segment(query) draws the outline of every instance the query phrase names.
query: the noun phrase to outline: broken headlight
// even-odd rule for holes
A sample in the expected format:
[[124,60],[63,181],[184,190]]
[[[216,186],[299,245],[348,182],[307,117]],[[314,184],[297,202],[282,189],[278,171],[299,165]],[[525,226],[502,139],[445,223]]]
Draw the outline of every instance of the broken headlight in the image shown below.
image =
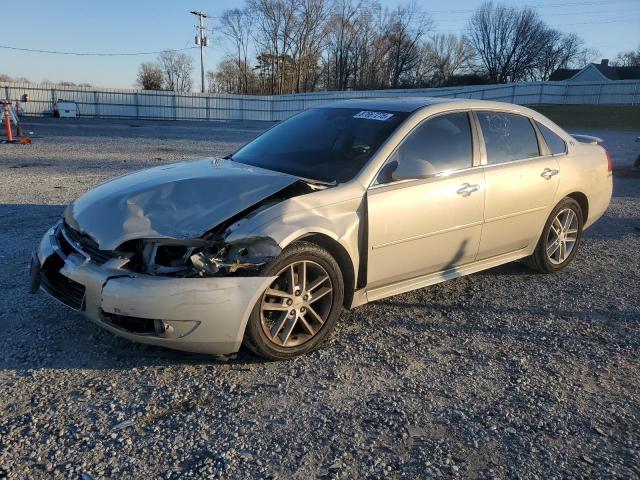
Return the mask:
[[153,240],[142,242],[140,253],[144,272],[153,275],[174,275],[181,276],[188,275],[192,270],[192,266],[190,258],[197,250],[201,250],[206,246],[197,242],[188,242]]
[[258,269],[281,252],[280,246],[272,239],[268,237],[248,237],[223,246],[214,256],[205,250],[200,252],[194,253],[191,257],[192,263],[197,270],[203,275],[216,273],[219,271],[225,271],[230,273],[234,273],[242,269]]
[[186,276],[210,276],[236,272],[243,269],[254,270],[258,269],[281,252],[281,248],[273,239],[266,237],[249,237],[229,244],[219,241],[196,240],[183,242],[177,241],[152,240],[142,242],[141,251],[142,269],[145,273],[153,275]]

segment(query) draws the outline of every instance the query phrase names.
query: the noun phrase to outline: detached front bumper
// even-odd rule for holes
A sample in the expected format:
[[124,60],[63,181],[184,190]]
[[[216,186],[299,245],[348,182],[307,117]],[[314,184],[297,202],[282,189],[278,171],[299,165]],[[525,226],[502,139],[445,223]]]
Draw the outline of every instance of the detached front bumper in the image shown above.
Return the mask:
[[33,256],[30,273],[32,292],[41,289],[62,303],[82,313],[93,322],[115,334],[133,341],[193,352],[213,354],[226,354],[238,351],[241,345],[249,315],[260,295],[273,282],[274,277],[175,278],[138,274],[122,268],[127,260],[111,259],[102,264],[95,262],[73,244],[61,245],[56,225],[45,234]]

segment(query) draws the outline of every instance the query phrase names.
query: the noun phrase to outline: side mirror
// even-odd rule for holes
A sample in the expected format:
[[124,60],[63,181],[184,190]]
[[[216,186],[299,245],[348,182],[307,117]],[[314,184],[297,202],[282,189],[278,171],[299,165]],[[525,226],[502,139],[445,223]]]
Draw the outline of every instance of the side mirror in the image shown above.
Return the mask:
[[393,172],[391,178],[395,181],[413,179],[422,179],[432,177],[438,173],[432,164],[426,160],[418,159],[408,161],[401,161]]

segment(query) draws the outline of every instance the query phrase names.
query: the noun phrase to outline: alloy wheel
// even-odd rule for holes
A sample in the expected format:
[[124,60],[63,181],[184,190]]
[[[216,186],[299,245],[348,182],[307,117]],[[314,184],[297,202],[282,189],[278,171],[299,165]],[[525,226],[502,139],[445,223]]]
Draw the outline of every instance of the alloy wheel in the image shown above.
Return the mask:
[[578,217],[574,210],[570,208],[566,208],[558,212],[550,226],[546,243],[546,252],[549,262],[555,265],[561,264],[567,260],[574,248],[578,237]]
[[294,262],[284,268],[277,274],[277,278],[263,294],[260,307],[260,314],[262,329],[269,340],[279,347],[291,347],[303,344],[313,338],[321,329],[327,320],[331,311],[333,299],[333,285],[327,270],[318,263],[308,260]]

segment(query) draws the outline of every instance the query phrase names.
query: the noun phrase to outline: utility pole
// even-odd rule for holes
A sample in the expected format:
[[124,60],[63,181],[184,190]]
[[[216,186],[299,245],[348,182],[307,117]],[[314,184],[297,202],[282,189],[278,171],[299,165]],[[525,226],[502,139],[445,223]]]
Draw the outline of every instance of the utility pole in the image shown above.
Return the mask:
[[195,44],[200,46],[201,79],[201,93],[205,93],[205,79],[204,56],[204,47],[209,47],[209,39],[205,34],[205,30],[204,19],[209,18],[207,14],[201,11],[191,11],[190,13],[199,17],[199,25],[194,26],[198,29],[195,39]]

